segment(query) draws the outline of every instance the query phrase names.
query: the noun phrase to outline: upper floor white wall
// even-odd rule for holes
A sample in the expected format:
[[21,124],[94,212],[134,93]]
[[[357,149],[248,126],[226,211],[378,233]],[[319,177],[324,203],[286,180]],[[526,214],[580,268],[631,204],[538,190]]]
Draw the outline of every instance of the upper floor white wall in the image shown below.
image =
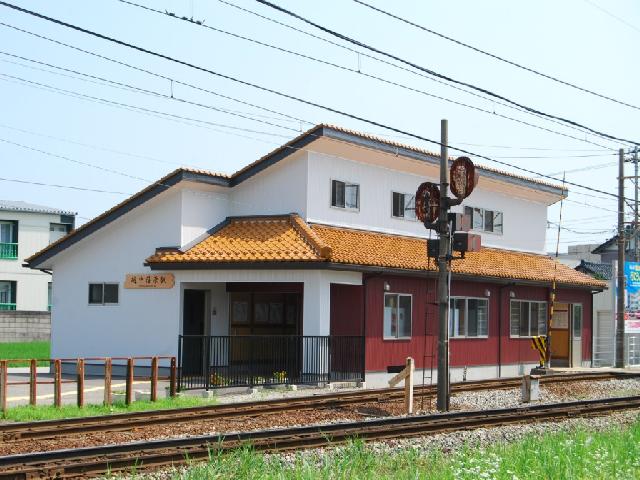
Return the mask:
[[308,184],[313,184],[313,179],[308,177],[308,152],[301,151],[295,153],[239,184],[231,189],[231,211],[233,216],[297,213],[304,218],[306,214]]
[[[317,153],[309,153],[308,174],[307,221],[398,234],[428,237],[429,233],[419,221],[394,217],[392,213],[392,192],[414,194],[418,186],[425,181],[439,181],[433,176],[427,176],[409,172],[396,170],[380,165],[349,160],[332,155]],[[488,181],[481,181],[470,197],[463,204],[503,212],[503,234],[480,232],[483,245],[488,246],[537,252],[543,252],[546,232],[547,205],[519,195],[516,188],[509,193]],[[360,208],[356,210],[331,207],[331,183],[332,179],[355,183],[360,186]],[[452,211],[462,211],[462,205]]]

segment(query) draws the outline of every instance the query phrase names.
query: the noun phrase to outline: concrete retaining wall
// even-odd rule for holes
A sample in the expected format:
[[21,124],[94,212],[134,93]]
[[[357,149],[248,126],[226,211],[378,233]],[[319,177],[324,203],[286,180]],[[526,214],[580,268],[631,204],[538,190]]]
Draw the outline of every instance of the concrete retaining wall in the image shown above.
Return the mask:
[[15,342],[42,341],[50,341],[51,328],[50,313],[39,311],[0,311],[0,343]]

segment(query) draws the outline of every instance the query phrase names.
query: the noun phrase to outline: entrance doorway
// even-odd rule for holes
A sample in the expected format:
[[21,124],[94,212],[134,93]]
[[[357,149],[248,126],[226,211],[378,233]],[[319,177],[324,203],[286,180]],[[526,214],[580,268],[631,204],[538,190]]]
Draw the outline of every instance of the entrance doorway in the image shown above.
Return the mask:
[[550,331],[551,339],[551,367],[571,367],[573,368],[582,366],[582,337],[583,309],[582,304],[565,304],[561,303],[555,305]]
[[205,347],[204,343],[206,310],[206,291],[202,290],[184,289],[183,316],[183,328],[182,365],[184,374],[202,374],[204,371],[204,354]]

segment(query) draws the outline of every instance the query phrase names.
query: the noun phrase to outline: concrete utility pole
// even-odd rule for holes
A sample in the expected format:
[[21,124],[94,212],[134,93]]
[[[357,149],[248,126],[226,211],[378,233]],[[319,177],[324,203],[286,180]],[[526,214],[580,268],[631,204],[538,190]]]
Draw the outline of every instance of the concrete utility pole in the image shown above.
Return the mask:
[[618,187],[618,242],[617,289],[616,343],[616,357],[615,366],[618,368],[624,368],[625,364],[624,346],[625,300],[625,277],[624,273],[625,255],[624,203],[624,150],[619,148],[619,164]]
[[437,410],[444,411],[449,411],[449,330],[448,326],[449,306],[448,259],[450,252],[450,235],[448,215],[449,208],[448,201],[448,123],[447,119],[441,119],[441,126],[440,188],[440,201],[438,221],[439,241],[438,268],[438,290],[439,318],[437,385]]

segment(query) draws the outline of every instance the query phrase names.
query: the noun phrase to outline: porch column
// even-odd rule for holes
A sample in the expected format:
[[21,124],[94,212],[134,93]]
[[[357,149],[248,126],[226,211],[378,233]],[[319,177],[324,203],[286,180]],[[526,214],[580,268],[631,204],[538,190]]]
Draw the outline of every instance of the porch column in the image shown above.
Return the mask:
[[[309,272],[309,276],[304,282],[303,307],[303,336],[308,337],[328,337],[330,332],[330,282],[322,272]],[[328,338],[304,338],[303,343],[303,377],[306,383],[324,383],[330,381],[330,351]]]
[[309,278],[304,281],[303,308],[303,336],[328,336],[330,333],[330,282],[323,272],[310,272]]

